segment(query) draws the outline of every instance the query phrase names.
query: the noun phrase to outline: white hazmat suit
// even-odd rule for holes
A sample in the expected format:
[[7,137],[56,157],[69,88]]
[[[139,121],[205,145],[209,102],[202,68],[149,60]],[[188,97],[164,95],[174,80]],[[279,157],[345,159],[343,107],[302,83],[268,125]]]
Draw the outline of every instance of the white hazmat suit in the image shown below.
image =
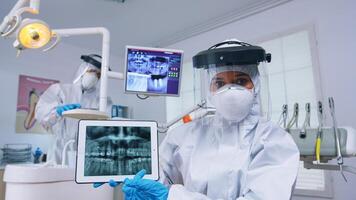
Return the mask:
[[[62,161],[62,151],[65,144],[72,139],[76,140],[78,129],[78,119],[65,118],[57,114],[56,110],[57,106],[69,104],[80,104],[81,108],[98,109],[99,107],[99,90],[100,86],[99,81],[91,89],[83,90],[82,81],[83,76],[88,69],[96,67],[88,63],[83,62],[77,71],[73,84],[62,84],[60,83],[51,85],[41,96],[36,108],[35,115],[36,118],[46,130],[54,134],[54,144],[49,148],[47,161],[53,161],[59,165]],[[112,103],[108,99],[108,108],[111,108]]]
[[[260,83],[257,66],[241,67],[236,66],[234,70],[242,72],[250,76],[254,86],[253,93],[253,102],[248,114],[242,121],[226,120],[217,109],[215,116],[203,118],[178,127],[169,132],[160,147],[160,181],[169,187],[168,199],[201,200],[215,200],[219,199],[230,200],[287,200],[291,198],[291,194],[296,180],[299,163],[299,151],[290,135],[274,123],[263,119],[260,115],[260,105],[259,101]],[[221,67],[220,71],[230,69]]]

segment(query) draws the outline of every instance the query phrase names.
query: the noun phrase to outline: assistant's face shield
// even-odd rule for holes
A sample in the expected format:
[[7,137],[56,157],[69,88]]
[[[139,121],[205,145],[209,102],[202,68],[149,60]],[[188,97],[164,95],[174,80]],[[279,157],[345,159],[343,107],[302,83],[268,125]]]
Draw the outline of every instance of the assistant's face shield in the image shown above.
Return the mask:
[[96,56],[97,57],[100,58],[100,56],[94,54],[86,56],[86,55],[81,56],[81,59],[85,62],[82,62],[79,68],[76,73],[75,77],[72,84],[76,84],[81,83],[82,87],[82,89],[87,90],[91,89],[95,87],[98,87],[98,83],[101,75],[101,62],[97,60]]
[[[233,46],[231,47],[218,48],[214,46],[208,50],[198,53],[193,59],[193,64],[196,69],[195,73],[199,73],[201,80],[201,87],[202,99],[206,100],[209,107],[213,107],[220,111],[225,112],[225,115],[232,120],[240,120],[251,111],[248,107],[252,107],[252,104],[256,104],[254,110],[260,115],[264,115],[268,117],[269,110],[268,81],[264,76],[265,70],[265,65],[266,61],[270,60],[270,55],[265,53],[265,51],[260,47],[249,45],[245,43],[239,43],[232,42]],[[237,110],[238,113],[231,113],[233,109],[238,107],[244,107]],[[267,106],[262,110],[266,111],[262,114],[261,105]],[[262,72],[263,79],[262,77],[263,84],[261,84],[261,77],[260,72]],[[241,111],[246,108],[248,110]]]
[[76,73],[75,77],[73,81],[74,84],[78,82],[80,82],[80,80],[83,76],[85,74],[91,74],[95,75],[99,80],[101,75],[101,70],[97,68],[89,63],[83,62],[79,67]]

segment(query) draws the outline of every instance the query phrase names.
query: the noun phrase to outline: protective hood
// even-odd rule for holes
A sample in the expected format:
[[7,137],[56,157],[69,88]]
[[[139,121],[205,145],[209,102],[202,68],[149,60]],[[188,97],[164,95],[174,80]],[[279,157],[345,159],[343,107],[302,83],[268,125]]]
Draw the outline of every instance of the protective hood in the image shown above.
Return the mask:
[[[266,53],[264,49],[260,47],[251,45],[237,40],[229,40],[213,46],[207,50],[200,52],[195,56],[193,58],[193,65],[196,70],[196,73],[200,73],[202,99],[207,100],[207,107],[215,107],[212,102],[212,98],[215,92],[211,90],[211,84],[215,76],[220,73],[226,72],[228,73],[235,72],[247,75],[253,83],[253,88],[251,89],[252,95],[251,104],[248,104],[250,108],[247,115],[241,120],[235,121],[226,119],[226,117],[222,116],[221,112],[216,112],[214,118],[214,123],[217,127],[226,126],[226,124],[233,126],[238,126],[240,130],[244,130],[242,134],[247,134],[250,130],[254,128],[262,115],[261,106],[261,88],[268,89],[268,78],[264,88],[261,84],[260,75],[261,68],[266,68],[265,63],[271,61],[271,55]],[[267,99],[265,104],[269,106],[269,96]]]
[[[83,62],[82,62],[77,71],[73,80],[73,84],[76,86],[81,87],[83,75],[89,70],[98,70],[98,68],[89,63]],[[99,91],[100,85],[100,79],[96,84],[89,92],[95,91]]]

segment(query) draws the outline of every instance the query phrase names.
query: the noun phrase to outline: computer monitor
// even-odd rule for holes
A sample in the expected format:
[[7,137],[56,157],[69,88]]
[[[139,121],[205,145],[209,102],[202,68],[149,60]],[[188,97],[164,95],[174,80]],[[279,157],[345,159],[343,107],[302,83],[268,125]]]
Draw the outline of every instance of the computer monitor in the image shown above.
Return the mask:
[[125,89],[126,93],[130,93],[151,95],[179,96],[183,57],[183,51],[177,50],[154,48],[131,46],[126,46],[126,72]]

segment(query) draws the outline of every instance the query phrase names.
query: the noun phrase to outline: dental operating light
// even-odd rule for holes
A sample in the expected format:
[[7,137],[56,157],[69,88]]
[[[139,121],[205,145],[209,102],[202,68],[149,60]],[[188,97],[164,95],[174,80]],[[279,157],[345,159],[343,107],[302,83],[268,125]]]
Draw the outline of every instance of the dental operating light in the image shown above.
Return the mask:
[[48,44],[50,42],[52,35],[51,31],[48,25],[44,22],[39,20],[25,19],[19,28],[17,36],[17,40],[14,45],[16,48],[21,49],[25,48],[32,49],[36,49],[41,48]]

